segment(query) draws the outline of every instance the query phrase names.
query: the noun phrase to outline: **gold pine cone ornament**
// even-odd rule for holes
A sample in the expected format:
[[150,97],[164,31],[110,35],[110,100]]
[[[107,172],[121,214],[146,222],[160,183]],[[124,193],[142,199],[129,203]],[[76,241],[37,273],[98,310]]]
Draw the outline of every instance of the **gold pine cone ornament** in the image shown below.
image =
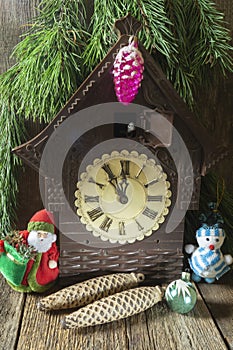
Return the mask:
[[62,328],[68,329],[75,328],[80,328],[108,323],[114,321],[129,317],[133,315],[137,314],[150,308],[160,301],[162,300],[163,294],[162,290],[157,286],[155,287],[141,287],[124,291],[98,300],[66,316],[61,322]]
[[88,280],[68,287],[63,289],[44,298],[39,301],[37,305],[38,309],[45,311],[54,310],[75,308],[76,307],[81,307],[107,296],[128,289],[135,287],[144,280],[145,276],[141,273],[136,274],[136,273],[117,273],[115,274],[107,275],[94,278]]

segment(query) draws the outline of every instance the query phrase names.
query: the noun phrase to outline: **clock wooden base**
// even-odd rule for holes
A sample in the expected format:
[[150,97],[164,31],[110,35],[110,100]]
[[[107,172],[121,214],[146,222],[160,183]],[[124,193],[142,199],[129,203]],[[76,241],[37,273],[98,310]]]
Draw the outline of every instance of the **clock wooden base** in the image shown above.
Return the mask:
[[[80,230],[82,223],[72,224],[67,222],[61,223],[60,221],[60,226],[63,231],[67,231],[67,234],[60,234],[60,256],[59,260],[60,276],[62,284],[73,283],[92,277],[117,272],[139,272],[145,274],[145,284],[167,283],[177,278],[179,278],[183,269],[183,256],[182,252],[183,246],[183,238],[184,222],[180,223],[175,232],[169,233],[154,233],[149,237],[140,242],[118,246],[111,248],[110,243],[108,248],[102,248],[107,244],[99,239],[94,237],[91,233],[86,241],[86,232]],[[84,245],[76,242],[82,240],[82,234]]]

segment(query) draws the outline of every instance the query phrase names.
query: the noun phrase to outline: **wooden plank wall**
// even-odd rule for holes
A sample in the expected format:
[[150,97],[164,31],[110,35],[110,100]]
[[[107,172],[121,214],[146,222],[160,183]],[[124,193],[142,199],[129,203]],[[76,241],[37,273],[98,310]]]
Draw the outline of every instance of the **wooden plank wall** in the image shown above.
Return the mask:
[[[200,91],[197,97],[197,102],[199,99],[200,118],[209,131],[214,137],[217,143],[221,143],[227,145],[232,148],[233,146],[233,75],[229,73],[225,79],[223,78],[211,86],[211,88],[206,91]],[[213,169],[218,175],[223,177],[226,182],[226,188],[230,190],[233,194],[233,179],[232,175],[233,161],[233,157],[232,155],[213,168]],[[232,39],[233,37],[233,0],[214,0],[219,10],[225,14],[224,20],[226,21],[226,27],[230,30]],[[233,39],[231,43],[233,45]]]
[[[233,86],[233,75],[218,86],[213,86],[209,91],[203,92],[198,97],[200,109],[200,116],[211,132],[216,138],[217,142],[224,142],[233,146],[233,100],[232,96]],[[0,0],[0,73],[4,72],[14,63],[10,56],[13,48],[20,39],[19,36],[26,29],[22,25],[29,22],[36,13],[35,7],[40,3],[40,0]],[[34,171],[26,166],[20,171],[19,181],[18,212],[18,219],[17,228],[24,229],[28,221],[34,212],[42,208],[40,197],[38,182],[38,176]],[[217,166],[216,171],[225,178],[229,187],[233,188],[233,179],[231,174],[233,165],[233,159],[228,159]],[[226,19],[229,23],[229,27],[233,30],[233,4],[232,0],[215,0],[217,5],[226,15]],[[27,126],[31,137],[41,130],[42,126],[33,124],[29,122]]]
[[[40,0],[0,0],[0,73],[4,72],[14,64],[14,60],[10,56],[14,47],[20,40],[20,36],[26,29],[24,25],[29,23],[30,19],[36,15],[36,8],[40,2]],[[18,210],[18,222],[17,227],[20,229],[24,229],[28,221],[34,212],[42,207],[39,190],[38,175],[36,172],[27,166],[23,166],[19,175],[19,181]],[[31,122],[27,122],[27,128],[30,138],[37,134],[42,127],[38,124],[35,124]]]

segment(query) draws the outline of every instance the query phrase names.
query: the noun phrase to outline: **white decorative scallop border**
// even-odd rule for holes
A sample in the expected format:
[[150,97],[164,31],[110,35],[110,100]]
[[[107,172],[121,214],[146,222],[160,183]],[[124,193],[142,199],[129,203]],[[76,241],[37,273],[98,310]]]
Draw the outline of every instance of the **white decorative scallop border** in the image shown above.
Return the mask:
[[[173,193],[169,190],[170,186],[170,182],[166,180],[167,191],[163,210],[154,226],[146,232],[139,236],[134,238],[121,239],[113,239],[93,230],[93,228],[86,214],[82,212],[81,205],[81,193],[79,189],[75,191],[75,195],[76,199],[75,201],[75,205],[77,209],[77,213],[80,218],[80,220],[86,227],[87,231],[92,232],[93,236],[101,238],[102,241],[108,241],[111,243],[116,243],[125,244],[129,243],[131,244],[137,241],[141,241],[147,237],[151,236],[154,231],[158,230],[161,224],[165,221],[165,217],[168,215],[171,202],[170,198]],[[111,152],[111,154],[104,153],[101,158],[94,159],[93,163],[88,165],[85,172],[81,173],[80,180],[77,184],[77,188],[79,188],[79,184],[88,176],[89,171],[92,166],[104,164],[107,160],[111,160],[115,158],[125,158],[129,159],[143,158],[145,162],[148,160],[158,167],[161,172],[163,172],[163,168],[153,159],[148,157],[146,154],[142,153],[140,154],[136,151],[132,151],[122,150],[121,152],[115,151]]]

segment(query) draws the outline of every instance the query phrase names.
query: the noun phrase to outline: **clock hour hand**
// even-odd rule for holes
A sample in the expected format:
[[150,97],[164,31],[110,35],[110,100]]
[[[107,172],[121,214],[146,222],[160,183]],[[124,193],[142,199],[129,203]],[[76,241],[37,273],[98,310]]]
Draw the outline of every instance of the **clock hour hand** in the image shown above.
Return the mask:
[[120,203],[125,204],[128,202],[128,198],[126,194],[126,191],[129,184],[126,179],[127,178],[123,178],[119,183],[117,183],[118,185],[116,189],[117,193],[118,194]]
[[126,190],[129,184],[128,183],[126,179],[122,179],[118,184],[118,179],[116,178],[109,180],[109,182],[115,189],[116,193],[118,196],[120,203],[125,204],[128,202],[128,198],[126,194]]

